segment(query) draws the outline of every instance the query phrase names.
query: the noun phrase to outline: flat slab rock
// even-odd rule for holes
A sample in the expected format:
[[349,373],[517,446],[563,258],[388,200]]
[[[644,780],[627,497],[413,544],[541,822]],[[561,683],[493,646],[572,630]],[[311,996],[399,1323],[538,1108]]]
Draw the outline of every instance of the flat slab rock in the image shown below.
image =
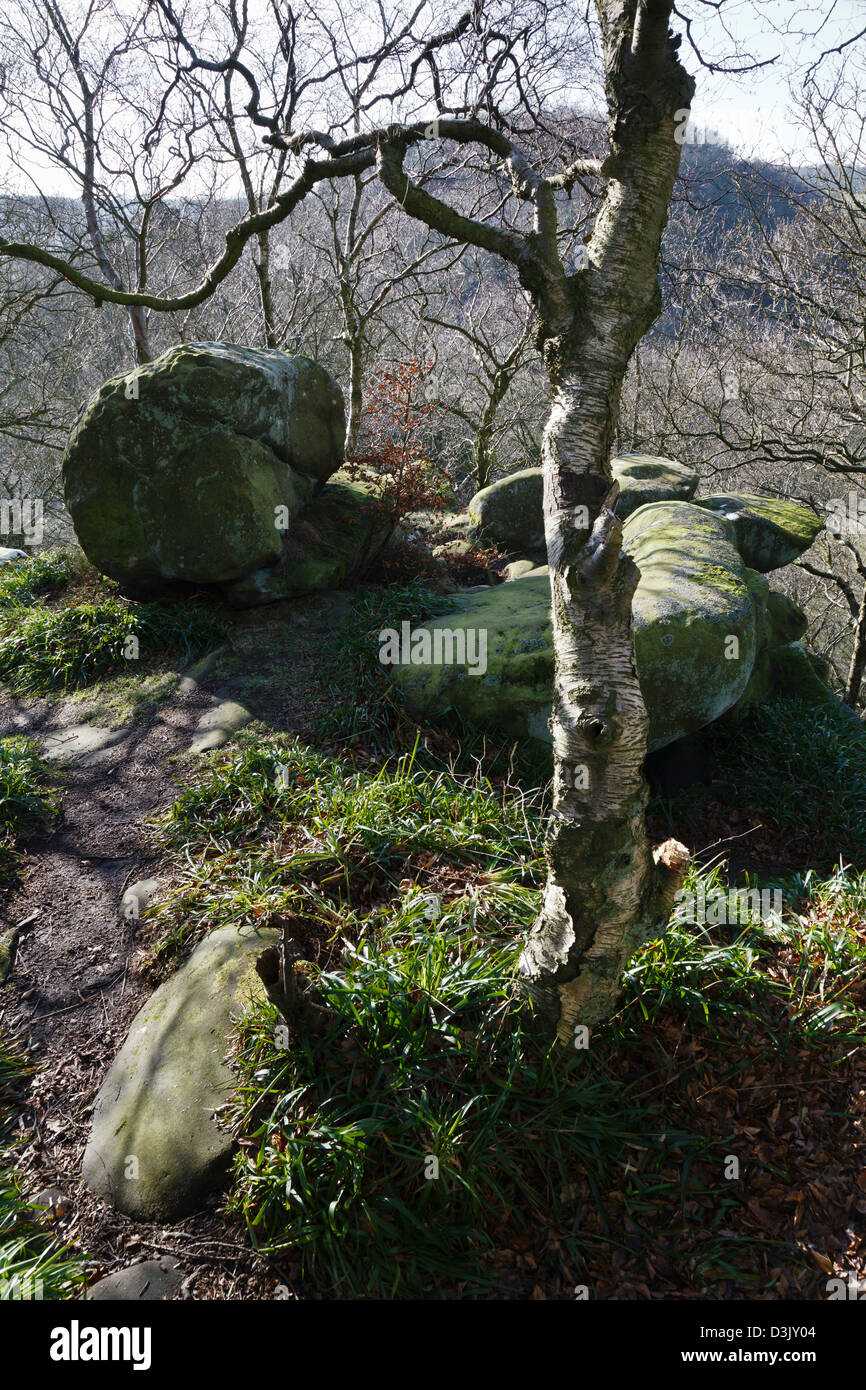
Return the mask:
[[224,700],[217,704],[203,715],[199,722],[188,751],[192,754],[197,755],[221,746],[229,740],[233,734],[250,722],[253,716],[244,706],[233,700]]
[[277,939],[276,930],[240,931],[232,925],[214,932],[199,945],[184,966],[157,989],[138,1014],[98,1093],[83,1163],[84,1182],[116,1209],[139,1220],[175,1221],[200,1207],[205,1196],[221,1186],[227,1174],[233,1145],[229,1134],[217,1124],[213,1112],[227,1101],[234,1079],[224,1060],[235,1018],[253,1001],[263,998],[263,988],[254,968],[257,956]]
[[90,724],[76,724],[54,731],[43,739],[42,749],[44,760],[58,764],[75,763],[86,766],[98,761],[105,752],[128,737],[130,731],[124,728],[113,729]]
[[159,1301],[169,1299],[182,1280],[179,1262],[168,1257],[155,1260],[143,1261],[107,1276],[90,1286],[86,1295],[87,1301]]

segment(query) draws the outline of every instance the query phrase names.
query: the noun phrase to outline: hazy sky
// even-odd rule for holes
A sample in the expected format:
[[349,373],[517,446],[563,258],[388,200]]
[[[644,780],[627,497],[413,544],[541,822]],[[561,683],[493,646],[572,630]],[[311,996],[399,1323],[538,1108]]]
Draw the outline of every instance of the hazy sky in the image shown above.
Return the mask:
[[[698,130],[702,125],[714,128],[744,154],[756,154],[769,159],[792,153],[802,158],[807,152],[806,138],[789,116],[789,81],[801,86],[807,69],[821,53],[858,34],[866,25],[866,0],[812,0],[811,5],[795,0],[762,0],[759,10],[752,0],[729,0],[723,11],[725,23],[745,52],[760,60],[779,57],[773,65],[739,77],[714,76],[700,68],[693,55],[684,49],[685,62],[696,75],[698,86],[693,108],[693,123]],[[725,51],[715,15],[702,26],[709,57]],[[866,37],[848,51],[858,53],[862,64],[866,55]],[[773,33],[773,25],[789,27],[797,33]]]
[[[755,154],[767,159],[808,159],[807,137],[790,119],[789,81],[799,81],[819,54],[866,28],[866,0],[724,0],[720,15],[709,0],[680,0],[680,8],[696,17],[693,32],[704,58],[736,65],[731,49],[739,49],[742,63],[750,58],[778,60],[772,65],[740,76],[715,75],[702,68],[685,40],[682,51],[685,63],[696,76],[697,86],[690,136],[695,139],[706,138],[706,132],[715,132],[745,155]],[[34,158],[29,161],[32,184],[46,192],[78,196],[80,189],[70,178]],[[20,176],[13,174],[0,153],[0,185],[26,192]],[[866,55],[866,37],[858,45],[861,63]],[[251,9],[264,4],[267,0],[251,0]]]

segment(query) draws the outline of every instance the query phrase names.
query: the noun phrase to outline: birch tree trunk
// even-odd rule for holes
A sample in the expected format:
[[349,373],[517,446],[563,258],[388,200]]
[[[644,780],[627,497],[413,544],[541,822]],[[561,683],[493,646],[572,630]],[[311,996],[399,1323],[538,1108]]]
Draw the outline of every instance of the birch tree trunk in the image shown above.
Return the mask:
[[551,579],[555,677],[552,729],[555,761],[553,807],[546,843],[548,875],[541,912],[529,934],[520,964],[521,985],[542,1020],[567,1042],[578,1024],[591,1027],[614,1012],[624,965],[635,949],[665,924],[689,862],[688,850],[673,840],[651,852],[645,829],[647,788],[642,769],[646,751],[647,717],[635,670],[631,605],[639,574],[622,550],[609,463],[625,372],[634,347],[661,311],[657,259],[681,152],[682,114],[690,103],[694,85],[679,63],[667,26],[670,4],[601,0],[612,144],[608,186],[589,245],[586,267],[567,279],[565,315],[544,324],[542,344],[554,397],[543,445],[546,538]]

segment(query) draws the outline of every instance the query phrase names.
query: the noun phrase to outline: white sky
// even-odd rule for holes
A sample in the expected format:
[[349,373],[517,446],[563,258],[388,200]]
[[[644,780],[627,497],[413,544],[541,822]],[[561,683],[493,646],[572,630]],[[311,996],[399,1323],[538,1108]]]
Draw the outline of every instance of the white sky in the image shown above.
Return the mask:
[[[725,22],[745,52],[760,60],[779,57],[773,65],[738,77],[724,77],[703,71],[685,46],[682,50],[686,64],[695,75],[698,83],[692,110],[693,135],[703,128],[714,129],[741,153],[771,160],[792,156],[801,159],[808,158],[809,147],[806,133],[791,119],[789,82],[800,88],[807,69],[821,53],[866,29],[866,0],[812,0],[811,5],[795,0],[763,0],[758,13],[752,0],[729,0],[723,12]],[[702,26],[707,41],[708,56],[720,49],[718,20],[714,17]],[[866,66],[866,38],[847,51]],[[798,33],[773,33],[772,25],[788,26]],[[829,58],[824,69],[828,76],[834,60]]]
[[[806,69],[821,53],[855,34],[866,25],[866,0],[724,0],[720,15],[708,0],[680,0],[680,7],[695,17],[694,36],[706,58],[731,61],[732,40],[745,58],[778,59],[772,66],[737,76],[714,75],[701,67],[685,39],[681,50],[685,64],[696,76],[697,90],[692,112],[690,138],[700,140],[713,131],[744,155],[757,155],[764,159],[804,161],[809,159],[808,135],[791,120],[789,82],[801,82]],[[10,191],[32,193],[37,188],[47,193],[79,197],[80,189],[74,181],[35,157],[29,163],[30,187],[6,166],[0,154],[0,183]],[[866,68],[866,38],[857,45],[861,64]],[[196,180],[194,175],[186,189],[194,193]],[[251,0],[252,11],[265,0]]]

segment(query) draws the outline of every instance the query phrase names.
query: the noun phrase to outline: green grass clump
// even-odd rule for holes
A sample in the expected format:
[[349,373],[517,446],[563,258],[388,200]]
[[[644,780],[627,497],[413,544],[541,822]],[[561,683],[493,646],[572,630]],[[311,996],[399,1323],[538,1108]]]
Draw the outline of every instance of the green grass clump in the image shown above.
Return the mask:
[[39,757],[32,741],[23,736],[10,736],[0,739],[0,885],[6,886],[17,882],[23,861],[19,846],[23,841],[46,828],[57,813],[57,799],[44,782],[49,770]]
[[33,1069],[24,1056],[0,1037],[0,1148],[5,1150],[0,1156],[0,1300],[10,1301],[25,1298],[51,1300],[82,1297],[85,1283],[85,1262],[61,1243],[45,1228],[45,1211],[26,1199],[22,1192],[20,1181],[11,1165],[14,1155],[13,1116]]
[[[320,974],[316,982],[335,1022],[325,1039],[281,1048],[278,1016],[270,1005],[260,1008],[244,1029],[240,1052],[242,1081],[235,1100],[234,1121],[249,1144],[238,1163],[232,1209],[243,1215],[257,1248],[299,1256],[304,1275],[342,1297],[440,1297],[443,1283],[476,1294],[495,1286],[498,1278],[483,1263],[493,1246],[497,1221],[519,1210],[522,1229],[537,1221],[547,1228],[561,1212],[559,1195],[585,1164],[598,1173],[624,1151],[635,1130],[628,1099],[571,1059],[556,1058],[529,1042],[514,1022],[507,996],[514,969],[516,942],[480,936],[466,900],[442,915],[431,929],[418,899],[409,899],[386,933],[364,941],[348,955],[343,971]],[[561,1230],[567,1240],[576,1222],[572,1211]],[[662,1126],[645,1108],[637,1120]],[[533,905],[523,901],[524,926]]]
[[35,743],[23,736],[17,735],[0,739],[0,829],[23,839],[45,828],[56,814],[57,806],[56,797],[39,782],[48,774],[48,769],[38,756]]
[[99,602],[54,609],[37,607],[15,614],[0,640],[0,676],[17,695],[33,695],[85,686],[97,681],[101,675],[134,661],[172,653],[187,661],[222,640],[225,634],[210,616],[190,604],[169,608],[154,604],[126,604],[112,598]]
[[164,841],[175,853],[180,884],[150,915],[169,932],[155,948],[154,962],[176,955],[202,933],[229,922],[253,925],[270,912],[303,910],[330,922],[336,909],[395,895],[404,873],[433,873],[444,864],[530,885],[540,883],[543,870],[538,831],[543,821],[542,794],[495,786],[476,770],[473,778],[419,769],[409,754],[378,770],[350,770],[344,763],[286,739],[266,747],[242,747],[224,754],[201,784],[186,790],[160,820]]
[[506,793],[481,776],[463,780],[446,772],[433,773],[416,767],[411,753],[384,765],[376,774],[367,769],[351,771],[339,760],[314,752],[299,743],[245,749],[230,754],[205,782],[184,792],[166,815],[165,830],[170,843],[183,848],[227,847],[252,842],[269,829],[302,825],[312,845],[308,854],[299,856],[311,862],[324,858],[344,866],[370,860],[380,864],[418,852],[441,853],[494,868],[538,862],[537,812],[531,814],[532,794]]
[[0,568],[0,610],[31,605],[39,598],[60,589],[68,582],[71,572],[69,555],[62,551],[46,553],[37,557],[8,563]]
[[[543,1247],[548,1232],[566,1284],[623,1237],[622,1223],[660,1261],[676,1250],[684,1285],[705,1297],[724,1297],[729,1282],[767,1294],[767,1267],[805,1268],[793,1232],[738,1230],[744,1197],[718,1176],[735,1139],[701,1103],[742,1076],[754,1084],[757,1055],[773,1077],[801,1079],[808,1050],[822,1049],[823,1067],[841,1063],[855,1038],[862,1047],[866,1013],[851,997],[866,955],[861,916],[866,880],[844,875],[837,881],[792,880],[784,885],[785,914],[715,929],[679,924],[636,954],[625,977],[622,1010],[584,1049],[549,1049],[524,1027],[527,1005],[518,1012],[509,998],[520,941],[540,905],[538,891],[498,880],[453,902],[431,923],[418,890],[409,890],[398,906],[369,916],[336,969],[307,967],[333,1016],[326,1037],[285,1040],[275,1007],[260,1004],[242,1024],[236,1061],[240,1078],[230,1114],[241,1143],[230,1210],[246,1222],[254,1246],[274,1259],[289,1259],[308,1285],[339,1297],[482,1297],[503,1286],[497,1251]],[[751,1149],[749,1182],[779,1182],[771,1157],[765,1171]],[[709,893],[721,883],[716,871],[688,883]]]
[[[640,1001],[644,994],[652,998],[655,1011],[668,1005],[705,1023],[746,1015],[771,1031],[777,1049],[809,1042],[856,1040],[860,1045],[866,1025],[866,1010],[855,1000],[866,970],[866,874],[857,874],[841,865],[826,879],[811,872],[778,879],[748,877],[748,888],[771,890],[769,915],[763,919],[758,911],[745,924],[730,911],[731,921],[719,926],[683,923],[674,912],[666,933],[635,956],[626,975],[626,985],[647,1018]],[[692,865],[683,888],[708,902],[721,889],[731,901],[718,864],[706,872]],[[792,962],[782,977],[768,970],[768,964],[781,947]],[[772,907],[776,889],[781,912]]]

